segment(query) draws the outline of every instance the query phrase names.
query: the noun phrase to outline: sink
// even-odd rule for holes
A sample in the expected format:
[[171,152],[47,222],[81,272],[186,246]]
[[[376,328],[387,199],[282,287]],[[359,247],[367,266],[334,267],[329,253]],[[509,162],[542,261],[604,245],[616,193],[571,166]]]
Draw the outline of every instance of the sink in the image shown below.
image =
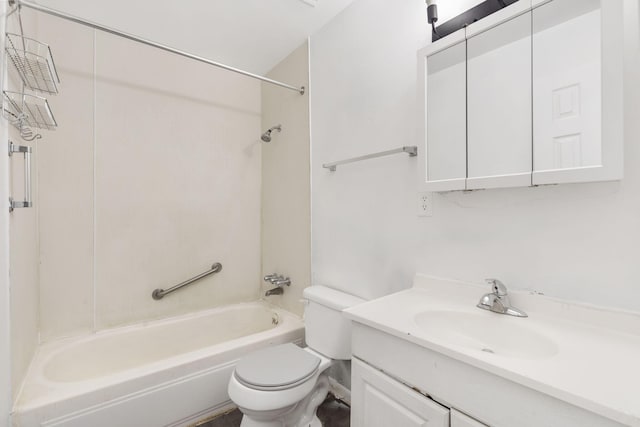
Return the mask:
[[430,310],[416,315],[414,319],[418,327],[428,335],[425,337],[444,344],[451,344],[480,352],[509,358],[532,359],[542,359],[551,357],[558,353],[558,347],[554,341],[542,334],[530,329],[526,325],[527,319],[518,318],[489,312],[482,312],[476,313],[457,311],[442,311]]

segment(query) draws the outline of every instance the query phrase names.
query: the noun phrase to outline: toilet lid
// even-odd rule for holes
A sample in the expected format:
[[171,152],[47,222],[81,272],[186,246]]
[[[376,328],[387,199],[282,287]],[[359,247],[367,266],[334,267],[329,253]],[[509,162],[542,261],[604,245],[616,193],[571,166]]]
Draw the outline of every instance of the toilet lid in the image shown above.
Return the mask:
[[259,388],[283,388],[292,387],[307,379],[315,373],[320,363],[319,358],[293,344],[289,343],[259,350],[238,361],[235,370],[235,376],[242,383],[250,387]]

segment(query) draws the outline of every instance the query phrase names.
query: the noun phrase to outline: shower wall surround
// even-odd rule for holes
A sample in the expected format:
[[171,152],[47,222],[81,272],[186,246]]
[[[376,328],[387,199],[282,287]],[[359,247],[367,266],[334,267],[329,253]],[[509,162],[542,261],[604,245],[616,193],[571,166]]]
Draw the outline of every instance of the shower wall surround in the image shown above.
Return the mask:
[[[533,289],[554,297],[640,311],[640,265],[637,260],[640,232],[640,123],[637,113],[640,109],[639,7],[637,0],[625,0],[625,45],[618,48],[625,50],[625,176],[621,182],[581,184],[546,187],[434,194],[433,218],[417,217],[417,160],[399,156],[351,165],[332,174],[320,166],[325,162],[407,145],[417,140],[417,50],[427,44],[429,29],[425,22],[424,2],[390,2],[382,0],[358,0],[311,38],[312,188],[313,280],[369,299],[410,287],[415,271],[480,283],[487,277],[499,276],[512,289]],[[442,15],[446,14],[447,2],[439,2]]]
[[50,100],[60,127],[54,132],[49,132],[39,144],[39,156],[38,174],[42,181],[43,187],[37,200],[40,226],[40,321],[42,339],[92,330],[93,326],[93,225],[94,145],[94,36],[93,31],[29,11],[34,14],[38,24],[38,36],[51,45],[61,79],[60,93]]
[[[10,318],[11,340],[11,392],[14,397],[18,392],[21,381],[27,370],[38,343],[39,301],[38,285],[39,281],[38,259],[39,255],[39,244],[38,221],[39,205],[35,202],[34,207],[17,209],[10,214],[9,229],[10,253]],[[38,178],[36,172],[39,159],[39,148],[42,144],[21,140],[19,131],[14,126],[8,125],[8,138],[16,144],[32,146],[32,199],[37,201],[39,193]],[[9,161],[10,195],[20,199],[24,192],[24,163],[21,156],[15,156]],[[21,80],[10,64],[7,68],[5,88],[15,91],[21,91]],[[20,33],[19,22],[15,13],[7,21],[7,32]],[[23,21],[25,28],[37,31],[33,14],[23,12]],[[7,138],[0,138],[1,144],[6,144]],[[35,33],[28,34],[33,37]]]
[[[282,124],[282,131],[273,133],[271,142],[264,144],[262,154],[262,263],[263,275],[275,272],[289,276],[292,282],[290,287],[285,287],[284,295],[271,297],[271,301],[276,302],[289,311],[302,315],[303,307],[301,300],[303,289],[310,285],[311,265],[310,252],[311,248],[310,219],[311,208],[309,158],[310,154],[309,97],[308,92],[304,96],[269,85],[262,84],[262,130]],[[305,42],[269,72],[268,77],[283,81],[292,81],[309,88],[309,67],[308,44]],[[270,288],[266,284],[263,290]]]
[[[52,101],[60,127],[40,143],[39,179],[42,184],[39,200],[40,244],[40,324],[42,341],[65,336],[258,298],[260,270],[261,88],[256,81],[40,14],[37,18],[40,37],[54,46],[63,89]],[[223,271],[157,302],[150,297],[154,288],[166,288],[208,269],[213,262],[222,262]]]

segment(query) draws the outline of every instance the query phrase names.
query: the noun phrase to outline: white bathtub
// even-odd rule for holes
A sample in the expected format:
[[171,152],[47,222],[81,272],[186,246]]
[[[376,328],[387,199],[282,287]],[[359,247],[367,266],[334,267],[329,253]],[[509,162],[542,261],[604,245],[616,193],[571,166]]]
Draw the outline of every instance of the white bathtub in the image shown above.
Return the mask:
[[38,348],[14,408],[13,425],[20,427],[145,427],[186,426],[231,406],[226,390],[228,381],[238,358],[255,349],[278,343],[302,341],[304,332],[302,321],[297,316],[261,302],[229,306],[165,320],[109,330],[88,336],[47,343]]

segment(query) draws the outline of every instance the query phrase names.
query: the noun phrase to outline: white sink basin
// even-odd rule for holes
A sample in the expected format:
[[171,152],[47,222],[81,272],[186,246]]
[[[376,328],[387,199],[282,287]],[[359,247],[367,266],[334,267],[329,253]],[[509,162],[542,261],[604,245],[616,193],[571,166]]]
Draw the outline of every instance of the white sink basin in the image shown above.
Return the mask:
[[458,311],[440,311],[430,310],[416,315],[414,319],[418,327],[432,338],[445,344],[451,344],[486,353],[504,357],[526,359],[542,359],[551,357],[558,353],[558,348],[554,341],[541,334],[530,329],[526,325],[527,319],[519,318],[488,312],[482,312],[474,313]]
[[[570,303],[523,291],[511,293],[514,305],[528,313],[529,318],[517,318],[480,309],[474,306],[487,287],[462,282],[417,275],[413,287],[345,310],[345,315],[354,322],[354,355],[371,357],[371,364],[386,364],[390,374],[403,378],[411,378],[410,384],[425,390],[438,386],[440,390],[431,391],[436,394],[458,393],[454,381],[472,381],[474,392],[463,386],[467,393],[482,398],[480,384],[490,380],[493,385],[486,390],[503,390],[512,402],[520,390],[523,399],[535,402],[531,389],[572,406],[565,414],[572,420],[577,408],[601,416],[597,421],[585,414],[589,422],[506,423],[510,425],[640,426],[640,401],[638,391],[640,380],[640,313]],[[404,340],[401,355],[395,355],[394,339]],[[428,362],[448,359],[457,363],[435,365]],[[540,414],[550,408],[545,403],[538,409],[528,408]],[[474,381],[470,377],[476,368],[482,371]],[[513,383],[509,384],[497,379],[491,379],[491,374]],[[515,419],[520,416],[516,409]]]

